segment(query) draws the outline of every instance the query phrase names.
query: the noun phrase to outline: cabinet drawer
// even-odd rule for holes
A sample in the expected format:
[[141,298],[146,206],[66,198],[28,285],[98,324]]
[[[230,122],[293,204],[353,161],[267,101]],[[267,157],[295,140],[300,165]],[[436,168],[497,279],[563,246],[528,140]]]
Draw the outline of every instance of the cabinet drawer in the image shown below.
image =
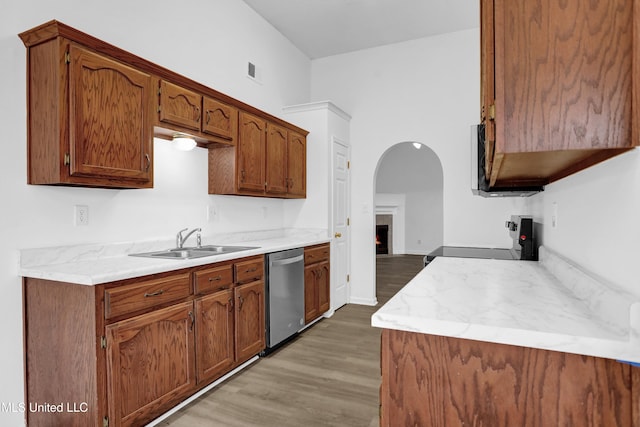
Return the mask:
[[256,257],[258,258],[253,258],[243,261],[237,262],[235,265],[235,271],[236,283],[244,283],[263,278],[264,274],[264,257]]
[[182,274],[159,278],[105,290],[105,318],[108,319],[129,313],[188,297],[191,293],[189,272]]
[[228,289],[233,285],[233,266],[229,263],[228,265],[216,266],[195,272],[194,274],[195,292],[199,294]]
[[329,260],[330,256],[330,244],[323,244],[321,245],[309,247],[304,249],[305,265],[306,265],[328,260]]

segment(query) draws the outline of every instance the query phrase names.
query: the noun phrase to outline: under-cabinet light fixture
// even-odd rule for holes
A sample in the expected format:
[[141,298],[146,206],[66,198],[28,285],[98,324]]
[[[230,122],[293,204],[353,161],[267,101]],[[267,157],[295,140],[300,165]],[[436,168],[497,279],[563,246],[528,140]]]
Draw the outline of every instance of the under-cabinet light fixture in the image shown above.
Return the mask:
[[189,151],[196,147],[197,144],[194,138],[188,135],[178,133],[173,135],[173,139],[172,140],[174,148],[181,151]]

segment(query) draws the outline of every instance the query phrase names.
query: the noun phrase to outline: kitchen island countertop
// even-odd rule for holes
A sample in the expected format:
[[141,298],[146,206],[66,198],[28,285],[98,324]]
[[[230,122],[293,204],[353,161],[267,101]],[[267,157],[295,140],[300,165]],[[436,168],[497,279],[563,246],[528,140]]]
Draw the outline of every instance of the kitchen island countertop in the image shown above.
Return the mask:
[[170,240],[164,240],[107,244],[93,244],[31,249],[21,250],[19,276],[86,285],[94,285],[197,266],[295,248],[330,242],[326,230],[306,230],[288,229],[237,233],[215,236],[203,236],[202,245],[230,245],[253,246],[258,248],[243,251],[198,258],[178,260],[127,256],[128,254],[147,252],[172,248],[176,242]]
[[536,348],[636,362],[640,362],[640,297],[589,275],[558,255],[541,247],[540,262],[524,261],[438,257],[419,273],[402,289],[372,316],[372,326],[376,327]]

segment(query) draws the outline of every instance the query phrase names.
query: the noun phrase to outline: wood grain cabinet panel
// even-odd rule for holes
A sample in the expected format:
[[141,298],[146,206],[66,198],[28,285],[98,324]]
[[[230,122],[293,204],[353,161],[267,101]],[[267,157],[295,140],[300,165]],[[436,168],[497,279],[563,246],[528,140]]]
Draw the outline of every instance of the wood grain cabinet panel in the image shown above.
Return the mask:
[[608,0],[593,2],[550,0],[535,2],[500,0],[481,0],[481,48],[482,118],[485,123],[491,186],[544,185],[640,145],[637,129],[640,113],[638,107],[638,73],[633,62],[640,52],[637,33],[638,1]]
[[134,180],[144,182],[150,180],[151,163],[150,130],[148,116],[148,102],[150,91],[150,75],[76,46],[70,44],[69,91],[70,106],[69,110],[70,136],[70,172],[71,176],[99,177]]
[[309,324],[330,309],[330,246],[328,243],[306,247],[304,251],[305,264],[304,273],[305,299],[305,323]]
[[191,286],[190,273],[181,273],[183,274],[165,276],[117,287],[111,288],[105,290],[105,318],[110,319],[127,314],[134,313],[138,311],[184,299],[191,295]]
[[235,304],[236,308],[235,312],[236,342],[236,359],[237,363],[241,363],[247,360],[264,349],[266,344],[266,337],[264,308],[264,281],[260,280],[243,285],[238,286],[234,289],[235,293]]
[[234,344],[235,340],[234,299],[234,289],[227,289],[195,300],[197,322],[196,327],[196,340],[197,350],[196,354],[197,378],[198,383],[209,382],[229,371],[234,364],[235,359]]
[[161,79],[159,91],[159,121],[180,126],[189,130],[200,131],[201,127],[202,109],[202,95],[193,91],[186,89]]
[[238,190],[246,191],[252,193],[263,194],[265,187],[265,166],[264,155],[266,143],[266,121],[256,116],[241,111],[239,117],[239,135],[237,147],[238,152],[237,157],[238,173],[236,178]]
[[208,268],[194,272],[194,281],[196,294],[201,294],[229,289],[233,286],[233,271],[234,267],[232,263],[220,265],[218,264],[214,267]]
[[637,402],[632,401],[632,376],[637,377],[638,369],[614,360],[543,350],[393,330],[383,329],[381,365],[382,373],[381,400],[381,426],[456,426],[461,425],[546,427],[551,426],[639,426],[632,423],[633,409]]
[[287,156],[288,154],[288,131],[283,127],[269,123],[267,126],[267,135],[265,159],[266,165],[266,183],[265,190],[267,194],[286,195],[288,188]]
[[194,389],[196,376],[193,325],[194,320],[193,303],[190,301],[119,322],[107,326],[107,374],[110,426],[128,426],[141,425],[144,421],[161,414],[169,404],[178,402]]
[[203,107],[202,132],[215,136],[230,143],[235,143],[238,127],[238,112],[237,108],[205,96],[203,99]]
[[241,284],[263,279],[264,277],[264,256],[258,256],[245,259],[234,264],[235,276],[235,280],[237,284]]
[[297,132],[288,131],[287,158],[287,189],[289,197],[302,198],[306,198],[306,138]]
[[56,37],[40,43],[32,32],[20,34],[28,48],[27,62],[28,88],[28,184],[78,185],[95,187],[146,188],[153,186],[153,152],[151,118],[152,82],[150,74],[109,57],[91,51],[62,37]]

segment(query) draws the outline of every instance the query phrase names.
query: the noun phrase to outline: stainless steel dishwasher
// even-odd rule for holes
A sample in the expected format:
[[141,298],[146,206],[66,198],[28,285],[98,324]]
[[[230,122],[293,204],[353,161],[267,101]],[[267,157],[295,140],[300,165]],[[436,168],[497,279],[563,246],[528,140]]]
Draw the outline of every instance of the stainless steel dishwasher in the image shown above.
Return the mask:
[[288,250],[267,254],[266,273],[267,280],[266,285],[266,334],[267,352],[294,335],[304,326],[304,252],[302,248]]

